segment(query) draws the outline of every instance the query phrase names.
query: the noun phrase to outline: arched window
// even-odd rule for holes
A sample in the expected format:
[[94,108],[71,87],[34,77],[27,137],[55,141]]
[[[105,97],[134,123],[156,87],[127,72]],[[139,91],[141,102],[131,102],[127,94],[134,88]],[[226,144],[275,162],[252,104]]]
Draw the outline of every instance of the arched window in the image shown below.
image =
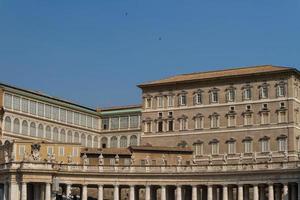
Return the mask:
[[118,146],[118,140],[116,136],[112,136],[114,137],[111,137],[110,142],[110,147],[112,147],[113,148]]
[[47,126],[46,129],[46,138],[51,140],[51,130],[50,126]]
[[108,140],[106,137],[102,137],[101,140],[101,147],[103,148],[107,148],[108,144],[107,146]]
[[67,141],[68,143],[72,143],[72,131],[69,130],[67,133]]
[[77,132],[75,132],[74,137],[74,143],[79,143],[79,133]]
[[44,128],[42,124],[39,124],[38,129],[38,137],[43,138],[44,136]]
[[5,119],[5,127],[4,125],[5,131],[11,131],[11,118],[7,116]]
[[29,134],[28,133],[28,125],[27,121],[24,120],[22,123],[22,132],[21,133],[25,135]]
[[120,139],[120,147],[127,147],[127,137],[126,136],[122,136]]
[[98,138],[99,137],[95,136],[93,142],[93,146],[94,148],[98,148]]
[[53,139],[54,141],[58,141],[58,128],[55,127],[53,130]]
[[130,135],[130,146],[137,146],[138,145],[137,136],[136,135],[132,135],[131,137]]
[[92,139],[92,136],[90,135],[88,135],[87,140],[87,147],[92,147],[92,141],[93,143]]
[[15,118],[17,119],[14,119],[13,126],[13,132],[16,133],[20,133],[20,123],[19,119]]
[[30,136],[36,137],[36,124],[33,122],[31,122],[30,127]]
[[66,142],[66,134],[64,129],[61,129],[60,134],[60,141],[62,142]]
[[81,136],[81,144],[84,146],[86,146],[86,135],[82,133]]

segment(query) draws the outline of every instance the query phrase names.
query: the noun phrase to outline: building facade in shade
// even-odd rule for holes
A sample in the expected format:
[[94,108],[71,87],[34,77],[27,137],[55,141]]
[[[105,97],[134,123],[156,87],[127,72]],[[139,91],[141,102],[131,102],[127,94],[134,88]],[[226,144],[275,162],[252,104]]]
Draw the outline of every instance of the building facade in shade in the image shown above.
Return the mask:
[[299,71],[293,68],[267,65],[179,75],[156,81],[147,82],[139,85],[142,90],[142,105],[99,109],[93,109],[38,93],[2,84],[0,101],[1,111],[0,182],[0,199],[10,200],[17,199],[49,200],[64,196],[72,197],[77,195],[82,200],[92,199],[127,200],[244,200],[300,200],[300,176],[299,87]]

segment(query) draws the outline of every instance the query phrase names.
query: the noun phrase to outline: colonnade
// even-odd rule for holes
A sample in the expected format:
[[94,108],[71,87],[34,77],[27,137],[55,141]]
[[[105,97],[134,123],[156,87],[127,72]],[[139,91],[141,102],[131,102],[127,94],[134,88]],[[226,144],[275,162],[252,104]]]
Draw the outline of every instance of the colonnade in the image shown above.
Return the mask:
[[[105,188],[108,187],[113,188],[113,200],[121,200],[125,199],[134,200],[139,200],[143,199],[148,200],[300,200],[300,182],[296,183],[289,183],[252,184],[228,184],[222,185],[218,184],[200,185],[147,185],[144,186],[140,185],[121,185],[117,184],[113,185],[97,185],[97,200],[104,200]],[[88,185],[82,185],[81,190],[81,200],[87,200],[88,196]],[[129,189],[128,194],[128,198],[123,196],[120,190],[125,188]],[[66,195],[71,194],[71,185],[66,185]],[[139,191],[141,188],[145,191],[141,197]]]
[[[132,200],[138,200],[142,199],[149,200],[300,200],[300,182],[296,183],[289,183],[285,183],[253,184],[226,184],[186,185],[185,184],[179,185],[149,185],[123,185],[118,184],[110,185],[80,185],[81,191],[81,200],[87,200],[89,196],[88,191],[89,187],[97,188],[96,198],[99,200],[104,200],[105,190],[108,187],[113,188],[113,200],[121,200],[125,199]],[[0,200],[14,200],[18,199],[23,200],[51,200],[55,199],[51,191],[51,183],[27,183],[23,182],[19,185],[16,183],[6,183],[1,185],[0,190]],[[64,191],[66,195],[71,195],[72,191],[72,184],[64,184]],[[122,196],[121,190],[125,188],[129,189],[128,193],[126,197]],[[139,191],[142,187],[144,191],[143,195],[141,196]],[[15,198],[18,193],[19,197]]]

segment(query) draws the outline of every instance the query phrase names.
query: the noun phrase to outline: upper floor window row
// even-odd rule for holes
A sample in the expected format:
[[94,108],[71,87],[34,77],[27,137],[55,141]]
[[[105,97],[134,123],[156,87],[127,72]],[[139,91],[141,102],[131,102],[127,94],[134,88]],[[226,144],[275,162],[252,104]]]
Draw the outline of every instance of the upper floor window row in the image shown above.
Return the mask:
[[123,129],[121,130],[128,129],[132,129],[139,128],[140,124],[140,119],[139,115],[131,115],[129,116],[117,116],[113,117],[105,118],[102,119],[102,130],[116,130]]
[[45,118],[51,120],[58,121],[63,123],[72,124],[93,129],[99,129],[99,119],[95,117],[77,112],[76,112],[55,106],[47,104],[33,100],[22,98],[18,96],[6,93],[4,95],[4,107],[8,109],[12,109],[12,110],[25,113],[36,116]]
[[[199,105],[204,104],[205,96],[205,92],[201,89],[197,89],[199,90],[194,91],[192,95],[192,102],[190,102],[190,96],[187,91],[182,91],[176,95],[172,93],[164,95],[160,94],[155,97],[148,95],[144,97],[145,101],[145,108],[148,109],[154,108],[156,105],[156,108],[173,107],[176,105],[175,102],[177,98],[177,106],[187,106],[188,104]],[[229,103],[230,102],[235,102],[238,92],[241,92],[243,102],[244,101],[248,101],[253,99],[254,87],[248,83],[242,87],[240,91],[232,85],[225,89],[224,93],[220,91],[220,89],[215,87],[211,88],[208,92],[208,104],[221,103],[219,102],[224,100],[220,97],[225,94],[225,102]],[[270,88],[271,90],[270,84],[265,82],[259,85],[255,91],[258,95],[258,99],[265,99],[269,98]],[[276,83],[274,87],[275,87],[276,96],[277,98],[286,96],[287,85],[285,81],[281,81]]]

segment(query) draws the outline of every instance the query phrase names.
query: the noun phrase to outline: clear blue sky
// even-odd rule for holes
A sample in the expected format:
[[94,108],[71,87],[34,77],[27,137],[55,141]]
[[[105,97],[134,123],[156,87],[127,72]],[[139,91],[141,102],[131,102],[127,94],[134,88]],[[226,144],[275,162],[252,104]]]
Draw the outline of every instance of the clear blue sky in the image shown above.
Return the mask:
[[133,104],[140,103],[140,91],[135,84],[176,74],[238,66],[268,64],[293,66],[300,67],[300,0],[156,0],[0,0],[0,64],[1,82],[39,91],[91,107]]

